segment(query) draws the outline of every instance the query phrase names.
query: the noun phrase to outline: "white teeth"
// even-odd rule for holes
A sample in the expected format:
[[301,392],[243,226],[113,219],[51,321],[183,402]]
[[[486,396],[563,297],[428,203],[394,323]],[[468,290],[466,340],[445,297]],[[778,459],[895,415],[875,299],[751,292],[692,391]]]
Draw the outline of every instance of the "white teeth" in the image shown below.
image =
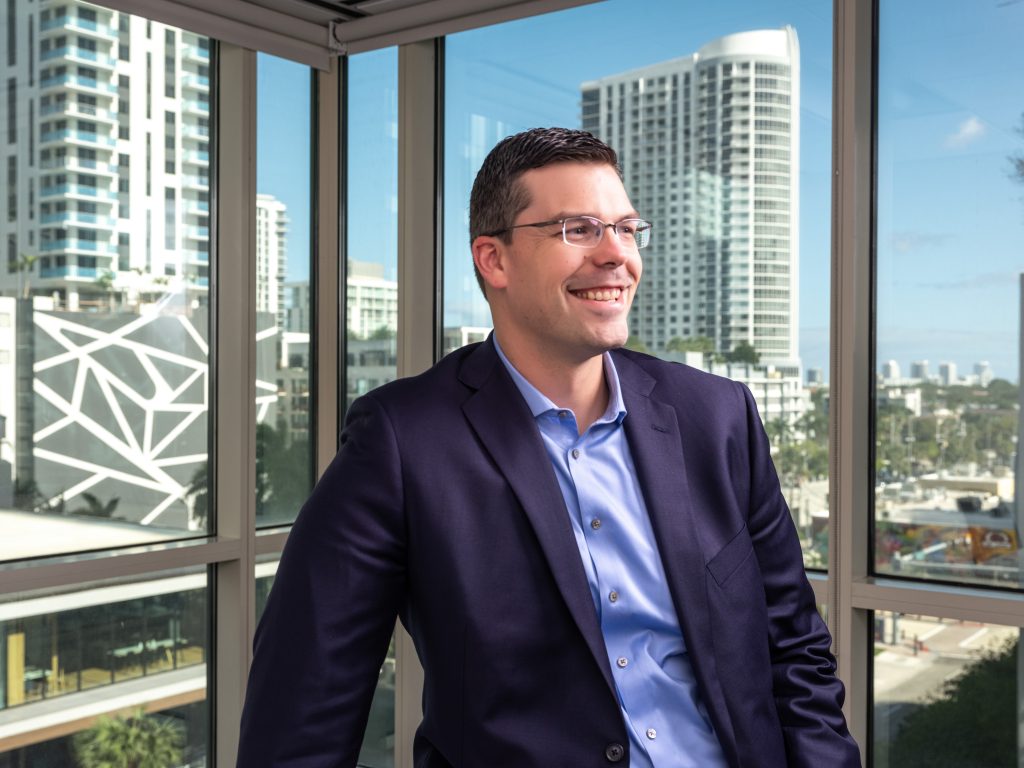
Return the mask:
[[574,291],[575,295],[584,299],[600,301],[610,301],[618,299],[622,293],[622,289],[617,288],[607,289],[586,290]]

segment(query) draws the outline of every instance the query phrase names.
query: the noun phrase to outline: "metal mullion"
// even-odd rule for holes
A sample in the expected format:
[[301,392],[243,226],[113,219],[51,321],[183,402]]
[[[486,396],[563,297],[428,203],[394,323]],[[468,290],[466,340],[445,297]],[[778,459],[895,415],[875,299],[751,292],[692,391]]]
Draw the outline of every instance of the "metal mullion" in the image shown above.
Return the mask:
[[848,688],[845,710],[851,731],[867,756],[870,752],[869,731],[871,708],[871,635],[869,631],[869,611],[854,604],[853,587],[868,576],[871,496],[870,447],[870,422],[872,366],[871,334],[873,330],[872,301],[874,152],[874,3],[834,0],[833,139],[830,424],[829,619],[840,676]]
[[116,550],[76,554],[41,560],[7,564],[0,571],[0,595],[67,586],[79,586],[103,580],[141,576],[157,572],[209,565],[236,559],[240,550],[236,539],[203,539],[155,544]]
[[344,372],[340,366],[344,359],[340,351],[342,317],[340,276],[342,215],[340,210],[342,177],[341,118],[341,97],[343,61],[335,58],[329,71],[314,73],[314,156],[313,171],[315,180],[314,217],[312,224],[315,239],[311,298],[313,302],[312,327],[314,350],[312,365],[313,403],[316,477],[321,475],[336,453],[338,439],[340,399],[343,395]]
[[238,728],[249,666],[255,621],[255,454],[256,296],[255,233],[256,166],[256,53],[233,45],[220,44],[217,105],[218,142],[214,225],[216,229],[216,273],[226,278],[216,280],[215,376],[215,507],[218,536],[237,540],[237,559],[219,563],[213,570],[214,622],[215,627],[212,675],[214,766],[234,766],[237,749]]
[[284,547],[290,530],[290,526],[286,527],[257,531],[254,554],[258,557],[267,555],[280,554]]
[[853,608],[874,611],[882,610],[1001,625],[1024,627],[1024,593],[986,589],[900,581],[891,579],[869,579],[854,584],[852,590]]
[[[437,110],[442,40],[429,40],[399,46],[398,73],[399,122],[398,147],[398,377],[410,376],[426,370],[433,364],[437,337],[437,283],[441,254],[438,235],[440,212],[437,198],[440,154]],[[415,730],[422,717],[423,672],[411,639],[399,625],[396,629],[395,765],[411,765],[413,761],[412,743]]]

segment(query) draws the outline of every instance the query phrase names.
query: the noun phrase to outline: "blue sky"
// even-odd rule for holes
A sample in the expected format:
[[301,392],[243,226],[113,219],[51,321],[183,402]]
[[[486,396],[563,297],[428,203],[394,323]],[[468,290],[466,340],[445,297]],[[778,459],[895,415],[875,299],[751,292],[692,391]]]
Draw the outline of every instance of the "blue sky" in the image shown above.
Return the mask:
[[[954,361],[966,373],[976,360],[989,360],[998,375],[1017,378],[1017,275],[1024,267],[1024,187],[1010,180],[1008,155],[1024,149],[1024,138],[1014,132],[1024,108],[1024,60],[1019,52],[1024,23],[1024,2],[882,2],[879,105],[878,280],[878,364],[892,357],[907,371],[911,360]],[[801,195],[800,338],[804,367],[827,367],[830,256],[831,2],[823,1],[690,3],[665,0],[612,0],[579,9],[449,36],[446,44],[445,323],[482,324],[487,316],[471,275],[465,231],[469,185],[482,156],[476,147],[490,145],[503,134],[537,125],[578,125],[579,84],[584,81],[691,53],[724,33],[794,25],[801,49]],[[393,277],[396,251],[397,54],[392,48],[350,59],[350,177],[350,257],[382,264]],[[302,279],[308,272],[308,221],[308,69],[260,56],[259,186],[288,203],[291,219],[289,278]]]

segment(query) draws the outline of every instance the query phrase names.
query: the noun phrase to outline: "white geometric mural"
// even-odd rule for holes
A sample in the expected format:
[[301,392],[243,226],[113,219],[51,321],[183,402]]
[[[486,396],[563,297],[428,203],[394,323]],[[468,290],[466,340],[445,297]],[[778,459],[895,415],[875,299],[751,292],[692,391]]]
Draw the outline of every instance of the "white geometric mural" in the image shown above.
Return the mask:
[[[113,517],[144,525],[184,530],[189,528],[190,490],[197,479],[204,479],[208,448],[209,377],[208,312],[203,307],[187,316],[177,313],[130,314],[34,311],[34,411],[32,415],[34,480],[50,506],[71,513],[84,507],[114,505]],[[264,418],[276,399],[276,386],[261,375],[257,385],[259,415]],[[261,344],[275,344],[276,327],[262,330]],[[274,361],[272,347],[264,357]]]

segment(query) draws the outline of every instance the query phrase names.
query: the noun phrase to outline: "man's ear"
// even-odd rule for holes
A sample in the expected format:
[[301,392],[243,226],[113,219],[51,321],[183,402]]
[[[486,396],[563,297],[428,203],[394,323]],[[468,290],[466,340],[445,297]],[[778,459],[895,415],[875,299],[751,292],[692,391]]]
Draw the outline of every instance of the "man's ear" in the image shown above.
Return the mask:
[[503,289],[507,284],[506,262],[507,252],[507,245],[496,237],[481,235],[474,240],[471,247],[474,263],[486,286],[492,289]]

